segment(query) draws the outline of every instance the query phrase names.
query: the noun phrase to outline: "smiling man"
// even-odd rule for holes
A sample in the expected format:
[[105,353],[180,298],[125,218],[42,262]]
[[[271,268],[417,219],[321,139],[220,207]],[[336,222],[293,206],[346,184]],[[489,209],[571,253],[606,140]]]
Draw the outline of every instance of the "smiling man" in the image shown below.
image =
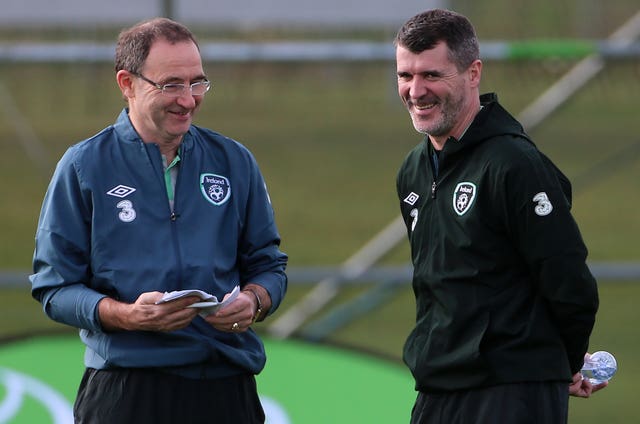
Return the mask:
[[[265,183],[253,155],[239,143],[210,130],[193,125],[192,121],[211,86],[204,71],[197,41],[186,27],[169,19],[159,18],[142,22],[120,33],[115,58],[116,81],[127,104],[114,125],[69,148],[58,164],[45,197],[37,229],[31,291],[51,319],[80,329],[80,336],[85,345],[85,371],[74,407],[75,423],[264,423],[265,417],[257,392],[255,375],[263,369],[266,359],[263,344],[251,326],[277,310],[288,286],[285,271],[287,256],[279,250],[280,240]],[[197,308],[212,305],[193,295],[162,303],[163,293],[193,289],[227,300],[226,306],[208,315]]]
[[460,67],[449,59],[449,50],[445,41],[438,41],[433,48],[415,54],[406,47],[398,45],[396,51],[399,95],[409,112],[416,130],[429,136],[436,149],[442,150],[449,135],[460,137],[465,129],[471,122],[479,110],[480,104],[478,93],[482,64],[481,60],[475,60],[470,63],[463,63]]
[[586,264],[587,251],[570,210],[571,197],[569,181],[532,142],[518,122],[499,104],[495,94],[480,95],[479,88],[483,69],[475,29],[465,16],[438,8],[416,15],[401,27],[395,40],[399,96],[409,112],[415,129],[426,138],[408,154],[398,173],[397,192],[410,243],[414,271],[412,283],[417,305],[415,327],[404,344],[404,359],[415,379],[418,394],[411,418],[412,424],[525,423],[564,424],[567,420],[569,395],[587,397],[607,384],[593,386],[580,375],[598,305],[597,285]]

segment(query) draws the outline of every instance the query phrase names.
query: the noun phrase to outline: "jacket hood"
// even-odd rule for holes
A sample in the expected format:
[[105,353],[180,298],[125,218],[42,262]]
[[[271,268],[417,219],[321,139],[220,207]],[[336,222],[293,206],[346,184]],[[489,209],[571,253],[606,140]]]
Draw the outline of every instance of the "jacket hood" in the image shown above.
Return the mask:
[[[440,156],[440,162],[448,161],[458,153],[472,148],[490,139],[510,136],[535,145],[518,120],[499,104],[497,93],[487,93],[480,96],[480,103],[482,107],[460,140],[450,137],[445,144],[443,152]],[[569,205],[572,203],[572,190],[570,181],[547,156],[540,152],[542,159],[554,169]],[[427,136],[424,141],[424,148],[422,153],[427,157],[431,157],[433,153],[433,147]]]
[[480,101],[482,108],[463,137],[463,139],[476,140],[477,143],[482,142],[489,138],[508,135],[524,138],[530,140],[526,134],[521,124],[506,110],[499,104],[497,95],[494,93],[488,93],[480,96]]
[[[521,124],[507,111],[499,104],[497,95],[494,93],[487,93],[480,96],[480,103],[482,107],[460,140],[450,137],[447,141],[443,150],[447,156],[472,147],[494,137],[498,137],[508,135],[522,138],[532,142],[525,132]],[[429,152],[432,148],[427,136],[425,139],[427,145],[429,145]]]

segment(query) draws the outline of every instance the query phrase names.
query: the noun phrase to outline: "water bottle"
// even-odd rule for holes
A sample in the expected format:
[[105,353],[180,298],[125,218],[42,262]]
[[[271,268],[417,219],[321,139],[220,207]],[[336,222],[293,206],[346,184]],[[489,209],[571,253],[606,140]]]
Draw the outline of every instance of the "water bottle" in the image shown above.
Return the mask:
[[604,351],[597,351],[590,355],[586,355],[583,367],[581,371],[584,378],[589,380],[591,384],[596,385],[610,380],[617,371],[617,363],[614,356],[608,352]]

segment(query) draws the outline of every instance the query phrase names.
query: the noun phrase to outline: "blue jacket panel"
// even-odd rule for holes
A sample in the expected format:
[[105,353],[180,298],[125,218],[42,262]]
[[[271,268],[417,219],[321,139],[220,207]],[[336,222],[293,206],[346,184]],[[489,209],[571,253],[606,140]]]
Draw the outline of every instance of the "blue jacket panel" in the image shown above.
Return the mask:
[[45,197],[37,230],[32,291],[52,319],[81,329],[81,337],[87,346],[86,365],[97,368],[113,367],[168,367],[204,363],[225,374],[225,364],[232,363],[232,367],[257,373],[263,368],[265,361],[264,347],[255,333],[230,334],[219,332],[198,316],[186,329],[169,333],[141,332],[104,333],[97,318],[97,304],[104,295],[125,302],[134,302],[141,293],[197,288],[221,298],[237,284],[257,283],[268,291],[272,301],[271,313],[280,305],[287,286],[285,271],[287,256],[279,250],[280,240],[265,183],[255,160],[249,151],[238,143],[217,133],[195,126],[184,136],[179,152],[180,162],[172,211],[169,204],[163,173],[162,157],[157,145],[141,142],[124,109],[115,124],[93,137],[70,148],[59,162]]

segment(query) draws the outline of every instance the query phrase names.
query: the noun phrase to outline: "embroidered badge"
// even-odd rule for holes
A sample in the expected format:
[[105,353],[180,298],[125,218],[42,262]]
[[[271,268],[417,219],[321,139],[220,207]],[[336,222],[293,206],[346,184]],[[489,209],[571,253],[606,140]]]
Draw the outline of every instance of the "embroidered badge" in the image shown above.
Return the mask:
[[413,192],[411,192],[404,200],[404,202],[412,206],[416,203],[419,198],[419,195]]
[[106,194],[116,197],[123,198],[131,194],[136,191],[136,189],[125,185],[119,185],[109,190]]
[[537,203],[534,209],[535,213],[540,216],[545,216],[550,214],[553,209],[553,206],[546,193],[544,192],[540,192],[535,195],[532,200]]
[[206,200],[215,205],[219,206],[226,202],[230,198],[231,192],[230,182],[226,177],[214,174],[210,174],[201,174],[200,179],[200,185],[201,191]]
[[127,223],[131,222],[135,220],[137,215],[132,202],[128,200],[121,200],[116,206],[120,211],[118,215],[119,219],[123,222]]
[[410,216],[413,218],[411,226],[411,231],[412,233],[415,229],[418,219],[419,212],[417,208],[415,208],[410,211]]
[[474,183],[468,182],[462,182],[457,185],[453,195],[453,207],[456,213],[460,216],[464,215],[472,206],[474,200],[476,195],[476,187]]

